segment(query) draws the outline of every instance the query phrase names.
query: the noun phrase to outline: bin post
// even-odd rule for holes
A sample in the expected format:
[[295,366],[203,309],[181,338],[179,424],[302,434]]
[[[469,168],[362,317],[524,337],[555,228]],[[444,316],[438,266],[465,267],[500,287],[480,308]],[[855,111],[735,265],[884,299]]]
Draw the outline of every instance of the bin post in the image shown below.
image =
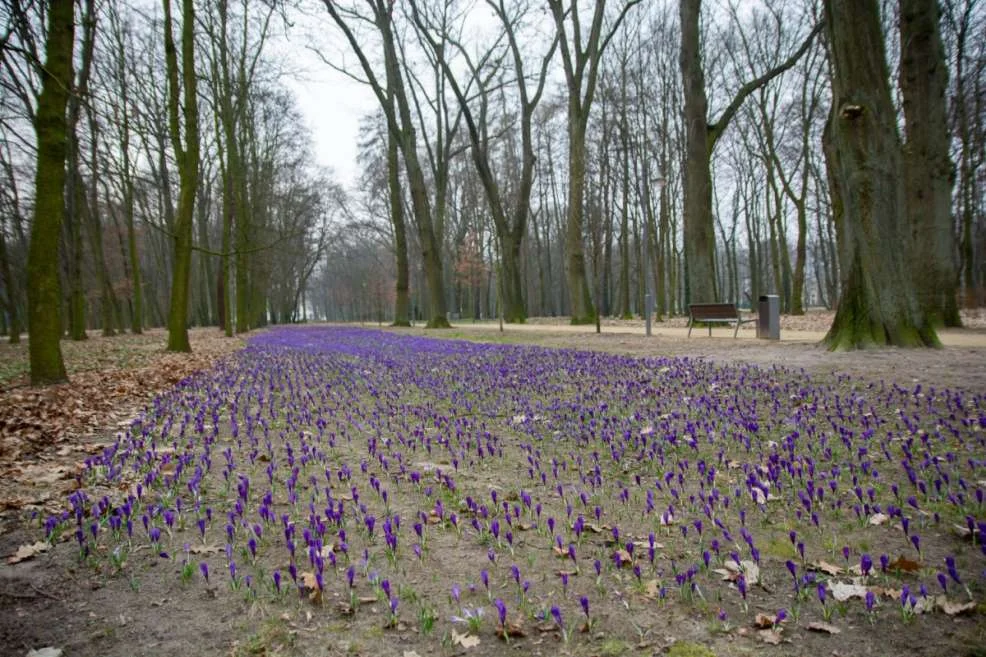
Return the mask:
[[779,312],[779,295],[762,295],[759,297],[757,327],[757,337],[763,339],[780,340]]

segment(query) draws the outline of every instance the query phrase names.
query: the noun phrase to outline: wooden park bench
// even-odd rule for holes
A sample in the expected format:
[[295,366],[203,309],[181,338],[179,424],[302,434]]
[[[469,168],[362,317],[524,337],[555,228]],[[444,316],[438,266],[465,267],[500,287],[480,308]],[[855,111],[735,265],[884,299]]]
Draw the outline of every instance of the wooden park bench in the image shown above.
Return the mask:
[[735,303],[698,303],[689,305],[690,317],[688,327],[688,337],[690,337],[691,331],[696,322],[703,322],[707,324],[710,338],[713,323],[735,324],[734,338],[738,337],[738,330],[742,324],[756,321],[756,317],[743,319]]

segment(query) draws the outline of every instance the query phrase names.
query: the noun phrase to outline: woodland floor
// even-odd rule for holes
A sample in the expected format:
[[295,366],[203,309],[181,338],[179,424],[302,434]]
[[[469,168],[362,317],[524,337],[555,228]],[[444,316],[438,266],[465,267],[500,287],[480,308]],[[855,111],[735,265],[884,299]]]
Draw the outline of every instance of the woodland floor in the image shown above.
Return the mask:
[[[302,598],[250,599],[229,588],[179,580],[173,561],[134,549],[128,564],[112,570],[106,563],[82,562],[71,541],[41,547],[43,518],[67,510],[66,497],[81,486],[85,460],[102,451],[142,409],[191,374],[223,363],[246,343],[205,329],[191,331],[193,355],[165,354],[163,331],[63,343],[71,383],[38,390],[26,385],[26,345],[0,344],[0,579],[0,657],[25,655],[48,646],[62,650],[65,656],[192,655],[360,655],[413,657],[417,655],[672,655],[678,657],[749,655],[986,655],[986,618],[982,604],[969,615],[930,614],[905,621],[884,609],[875,631],[858,608],[831,622],[841,628],[841,636],[807,630],[808,617],[790,624],[774,638],[746,621],[757,611],[767,615],[793,604],[783,586],[759,591],[760,601],[752,611],[721,602],[731,621],[718,623],[714,607],[679,604],[655,605],[653,590],[638,590],[624,577],[624,591],[594,601],[594,617],[601,619],[601,630],[577,635],[577,603],[568,607],[573,639],[565,642],[550,621],[527,623],[524,636],[506,644],[494,635],[496,610],[475,592],[467,593],[489,608],[479,645],[467,647],[448,632],[444,613],[431,637],[409,603],[402,606],[399,622],[385,628],[386,604],[366,598],[358,614],[327,612]],[[956,390],[975,396],[986,394],[986,312],[967,313],[965,329],[950,331],[943,350],[886,350],[834,355],[814,344],[832,319],[828,312],[782,318],[782,333],[804,337],[777,342],[731,338],[731,331],[717,328],[709,339],[702,328],[685,339],[682,318],[655,324],[655,338],[643,337],[641,321],[606,321],[599,336],[586,327],[571,328],[561,319],[532,320],[523,328],[461,322],[450,331],[400,330],[401,334],[609,352],[640,357],[683,357],[725,366],[783,367],[777,379],[854,388],[880,384]],[[465,563],[482,565],[460,542],[436,540],[427,556],[433,571],[459,572],[466,582]],[[468,490],[510,489],[522,461],[501,470],[460,471],[456,479]],[[449,605],[447,584],[424,566],[408,566],[404,574],[419,598],[440,600],[435,609]],[[524,573],[558,569],[550,554],[528,555]],[[775,583],[784,581],[783,559],[765,575]],[[928,530],[929,551],[943,550]],[[415,510],[409,506],[404,517],[409,524]],[[864,539],[850,531],[846,541]],[[784,544],[769,547],[786,555]],[[34,545],[18,558],[18,548]]]

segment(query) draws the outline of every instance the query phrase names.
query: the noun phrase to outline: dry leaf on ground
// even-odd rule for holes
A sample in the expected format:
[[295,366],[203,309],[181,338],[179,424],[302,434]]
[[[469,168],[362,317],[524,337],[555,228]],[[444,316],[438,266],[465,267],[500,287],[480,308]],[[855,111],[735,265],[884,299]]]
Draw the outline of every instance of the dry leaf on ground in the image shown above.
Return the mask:
[[833,635],[841,633],[841,629],[828,623],[822,622],[810,622],[807,627],[808,630],[823,633],[833,634]]
[[896,560],[892,561],[888,566],[888,570],[893,571],[898,571],[912,573],[920,571],[923,566],[918,562],[910,560],[903,556],[899,556]]
[[778,631],[770,629],[759,630],[758,635],[763,642],[772,645],[779,645],[782,641],[782,636]]
[[866,599],[867,587],[858,584],[846,583],[833,581],[829,583],[829,588],[832,593],[834,599],[840,602],[844,602],[852,598]]
[[774,617],[761,613],[757,613],[754,620],[754,626],[759,629],[771,629],[774,625]]
[[480,640],[478,637],[468,634],[461,634],[453,629],[451,633],[451,640],[454,645],[458,645],[467,649],[480,645]]
[[964,603],[950,601],[944,595],[940,595],[935,598],[935,605],[945,613],[950,616],[958,615],[976,610],[977,604],[974,600]]
[[871,515],[868,521],[870,525],[877,526],[883,525],[889,520],[888,516],[882,513],[878,513]]
[[7,564],[15,564],[32,558],[39,554],[47,551],[51,547],[48,543],[41,541],[28,545],[23,545],[18,548],[16,552],[7,559]]
[[820,561],[810,564],[811,569],[825,573],[829,575],[836,576],[841,574],[845,571],[842,567],[829,563],[821,559]]
[[63,649],[54,647],[46,647],[38,649],[34,649],[27,652],[26,657],[61,657],[63,654]]

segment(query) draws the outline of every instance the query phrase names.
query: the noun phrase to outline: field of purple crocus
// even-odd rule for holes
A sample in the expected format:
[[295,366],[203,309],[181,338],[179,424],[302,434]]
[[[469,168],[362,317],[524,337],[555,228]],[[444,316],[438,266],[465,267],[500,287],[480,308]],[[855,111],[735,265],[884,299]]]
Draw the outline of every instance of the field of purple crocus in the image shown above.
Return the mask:
[[323,327],[277,329],[258,336],[221,368],[185,380],[157,400],[86,464],[65,514],[39,519],[39,533],[107,580],[131,583],[134,604],[141,604],[141,582],[167,580],[168,596],[193,604],[201,615],[239,609],[269,631],[244,635],[233,648],[241,654],[312,653],[315,646],[332,646],[323,654],[501,654],[506,646],[523,654],[698,654],[702,643],[715,654],[972,654],[986,644],[983,601],[986,578],[986,396],[965,391],[867,384],[847,377],[820,384],[801,372],[717,365],[688,358],[637,358],[590,352],[412,337],[384,331]]

